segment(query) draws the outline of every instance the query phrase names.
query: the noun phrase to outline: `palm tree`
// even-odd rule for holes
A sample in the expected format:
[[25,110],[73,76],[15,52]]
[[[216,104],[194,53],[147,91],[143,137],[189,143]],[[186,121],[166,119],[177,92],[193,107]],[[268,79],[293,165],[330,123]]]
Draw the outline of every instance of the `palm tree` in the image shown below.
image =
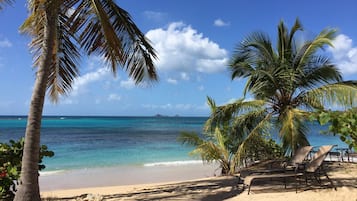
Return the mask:
[[60,95],[66,95],[71,89],[72,83],[78,75],[78,62],[82,52],[89,55],[96,54],[102,56],[111,67],[111,71],[115,74],[118,66],[122,67],[137,84],[147,80],[157,80],[157,76],[153,61],[156,57],[155,51],[143,34],[134,23],[128,13],[111,0],[94,0],[90,1],[80,0],[66,0],[62,1],[54,0],[41,1],[37,0],[28,0],[30,14],[21,28],[22,32],[29,34],[32,38],[31,47],[34,53],[34,65],[37,69],[36,78],[32,95],[25,136],[25,144],[22,162],[21,183],[15,197],[16,201],[40,201],[38,178],[38,169],[41,120],[46,91],[52,101],[57,103]]
[[278,26],[278,36],[277,47],[275,50],[269,37],[265,34],[261,32],[256,32],[245,38],[236,48],[229,65],[232,79],[239,78],[247,78],[247,82],[244,90],[244,97],[249,93],[256,99],[264,101],[267,113],[271,116],[270,120],[276,127],[282,140],[283,147],[287,152],[293,152],[300,146],[308,145],[309,143],[306,136],[308,128],[305,121],[309,113],[315,109],[323,109],[325,104],[329,104],[336,103],[342,105],[350,105],[357,92],[356,86],[354,82],[343,82],[342,77],[336,66],[332,64],[329,58],[320,51],[326,46],[332,46],[332,41],[334,38],[336,31],[332,29],[326,29],[320,32],[313,40],[299,41],[296,40],[296,33],[303,30],[301,24],[297,18],[290,32],[283,22],[280,22]]
[[[206,162],[218,162],[220,165],[222,175],[234,174],[237,166],[243,164],[243,160],[247,157],[251,158],[260,159],[269,158],[272,154],[271,150],[272,145],[271,141],[267,141],[263,134],[267,131],[267,127],[266,121],[259,119],[265,111],[261,109],[263,101],[251,101],[247,102],[243,100],[238,100],[228,106],[222,107],[216,105],[213,99],[209,98],[207,102],[211,109],[211,115],[205,124],[203,136],[201,136],[193,132],[182,132],[179,137],[178,141],[195,147],[190,154],[193,155],[200,155],[201,159]],[[226,112],[231,110],[233,107],[236,113],[232,115]]]

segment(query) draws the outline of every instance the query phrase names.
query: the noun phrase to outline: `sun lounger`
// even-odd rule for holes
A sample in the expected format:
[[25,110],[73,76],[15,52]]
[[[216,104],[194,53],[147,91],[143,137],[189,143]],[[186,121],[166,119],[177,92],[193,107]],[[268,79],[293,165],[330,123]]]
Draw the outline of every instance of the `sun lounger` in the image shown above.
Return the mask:
[[[331,151],[334,146],[335,145],[327,145],[325,146],[321,146],[317,152],[313,155],[312,159],[308,163],[304,164],[304,168],[302,172],[297,172],[299,168],[298,169],[297,167],[295,172],[291,172],[267,174],[254,175],[250,175],[245,178],[244,179],[244,185],[249,187],[248,188],[248,195],[250,192],[251,187],[255,181],[265,179],[269,179],[280,178],[284,179],[285,189],[286,187],[286,182],[287,178],[293,178],[295,179],[296,187],[296,193],[297,191],[297,179],[304,176],[305,178],[306,183],[309,176],[313,176],[315,177],[321,185],[321,181],[320,176],[323,175],[328,179],[333,187],[334,187],[332,182],[328,176],[327,175],[326,171],[324,171],[322,167],[322,163],[326,157],[329,152]],[[301,165],[303,164],[302,162]]]
[[[255,174],[278,173],[285,172],[288,170],[295,170],[295,168],[298,164],[302,164],[309,154],[313,147],[314,146],[305,146],[298,149],[297,149],[291,160],[287,161],[281,161],[273,160],[271,161],[266,165],[271,167],[268,168],[251,170],[247,169],[245,170],[241,170],[241,174],[244,178],[246,175]],[[281,163],[279,167],[272,167],[272,163]]]

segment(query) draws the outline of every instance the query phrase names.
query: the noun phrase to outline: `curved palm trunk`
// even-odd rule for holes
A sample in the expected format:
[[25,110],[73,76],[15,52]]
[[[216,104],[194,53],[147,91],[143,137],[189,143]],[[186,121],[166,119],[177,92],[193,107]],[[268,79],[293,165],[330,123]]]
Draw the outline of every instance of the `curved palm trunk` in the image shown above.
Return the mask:
[[15,196],[15,201],[41,201],[40,197],[38,177],[39,175],[38,168],[40,145],[40,132],[42,115],[49,73],[49,68],[54,45],[54,40],[56,36],[56,22],[57,24],[56,12],[51,11],[50,11],[49,7],[46,11],[46,22],[44,30],[44,36],[43,53],[39,67],[36,75],[36,79],[31,100],[30,109],[28,116],[25,138],[24,152],[22,160],[21,181]]

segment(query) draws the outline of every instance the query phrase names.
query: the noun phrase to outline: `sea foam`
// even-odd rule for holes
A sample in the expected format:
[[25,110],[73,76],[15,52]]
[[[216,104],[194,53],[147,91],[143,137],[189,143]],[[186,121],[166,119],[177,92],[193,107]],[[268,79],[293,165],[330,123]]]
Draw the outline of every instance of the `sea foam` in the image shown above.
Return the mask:
[[180,166],[196,164],[202,164],[204,163],[200,160],[187,160],[183,161],[176,161],[160,162],[148,163],[144,164],[145,167],[162,166]]

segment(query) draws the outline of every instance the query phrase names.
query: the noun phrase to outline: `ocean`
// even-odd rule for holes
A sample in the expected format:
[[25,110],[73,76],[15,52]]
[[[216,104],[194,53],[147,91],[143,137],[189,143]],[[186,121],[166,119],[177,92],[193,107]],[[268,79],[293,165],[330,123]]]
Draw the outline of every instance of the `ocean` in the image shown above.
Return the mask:
[[[102,117],[48,116],[43,118],[41,134],[41,144],[47,145],[49,149],[55,152],[55,156],[51,158],[45,158],[44,163],[46,166],[45,172],[53,172],[70,170],[122,166],[143,166],[172,165],[181,165],[195,163],[201,163],[199,158],[187,155],[192,149],[192,147],[185,146],[178,142],[177,138],[182,131],[190,131],[202,133],[202,129],[207,117]],[[7,142],[11,139],[18,139],[24,135],[26,124],[26,117],[22,116],[0,116],[0,142]],[[320,130],[326,130],[326,127],[322,127],[316,123],[310,123],[310,133],[307,137],[313,146],[318,146],[326,144],[335,144],[339,147],[348,147],[337,136],[320,134]]]

